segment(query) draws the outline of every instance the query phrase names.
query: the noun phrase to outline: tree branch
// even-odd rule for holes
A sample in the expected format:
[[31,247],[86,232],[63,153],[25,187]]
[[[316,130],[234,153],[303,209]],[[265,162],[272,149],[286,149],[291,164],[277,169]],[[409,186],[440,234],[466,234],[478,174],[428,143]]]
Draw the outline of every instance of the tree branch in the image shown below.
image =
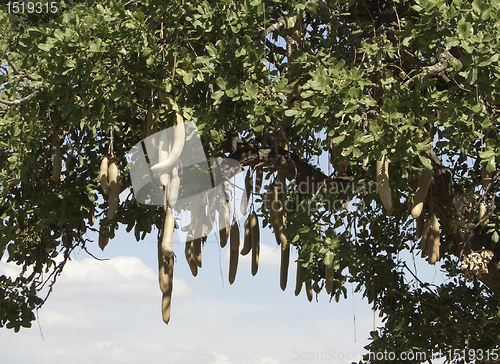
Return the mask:
[[41,89],[35,91],[29,95],[21,99],[10,101],[4,100],[0,98],[0,103],[9,106],[16,106],[24,104],[34,99],[42,90]]

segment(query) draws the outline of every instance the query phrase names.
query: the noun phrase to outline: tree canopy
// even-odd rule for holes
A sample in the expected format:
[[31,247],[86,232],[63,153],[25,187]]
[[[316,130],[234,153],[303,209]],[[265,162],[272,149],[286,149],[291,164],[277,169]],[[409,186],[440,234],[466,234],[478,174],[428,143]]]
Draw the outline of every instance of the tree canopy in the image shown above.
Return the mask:
[[[299,264],[305,271],[306,290],[318,293],[325,289],[326,270],[333,269],[335,280],[329,290],[335,299],[348,295],[344,284],[352,281],[384,319],[384,327],[371,333],[370,351],[431,351],[461,349],[494,349],[500,346],[500,220],[495,202],[499,195],[499,150],[500,48],[500,2],[496,0],[372,0],[202,1],[122,0],[58,1],[58,13],[15,14],[0,7],[0,56],[2,60],[0,79],[0,252],[8,251],[8,260],[23,266],[18,278],[0,276],[0,325],[17,330],[30,326],[35,317],[33,313],[46,300],[39,293],[44,285],[52,285],[74,249],[87,247],[86,231],[106,228],[111,239],[121,224],[139,240],[163,224],[163,207],[139,204],[133,197],[122,201],[111,221],[105,216],[109,203],[99,183],[99,165],[111,146],[121,173],[120,191],[133,191],[125,154],[153,131],[175,126],[176,114],[196,123],[207,157],[231,157],[252,170],[262,168],[266,179],[257,200],[265,203],[256,211],[261,225],[272,227],[266,191],[281,183],[279,198],[286,206],[285,240],[300,252]],[[439,242],[439,263],[447,279],[435,286],[421,279],[406,258],[437,260],[435,242]],[[61,151],[62,169],[60,178],[53,179],[56,149]],[[321,169],[317,159],[328,152],[330,167]],[[426,174],[432,176],[427,194],[421,182]],[[422,201],[420,218],[412,210]]]

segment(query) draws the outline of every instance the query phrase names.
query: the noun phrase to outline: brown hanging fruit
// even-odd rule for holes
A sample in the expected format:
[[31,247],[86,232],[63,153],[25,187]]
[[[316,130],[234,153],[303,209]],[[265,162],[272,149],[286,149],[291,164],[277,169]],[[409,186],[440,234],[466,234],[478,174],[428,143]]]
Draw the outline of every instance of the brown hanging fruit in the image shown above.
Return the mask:
[[414,219],[418,218],[422,212],[425,199],[432,181],[433,171],[425,169],[422,172],[416,192],[414,198],[413,206],[411,214]]
[[108,170],[109,192],[109,204],[107,212],[107,216],[108,220],[112,220],[117,210],[119,202],[120,187],[119,176],[119,169],[116,160],[113,156],[110,160]]
[[255,194],[259,194],[261,190],[263,178],[263,169],[260,165],[258,168],[257,166],[255,170],[256,172],[256,176],[255,181],[254,192]]
[[288,273],[289,264],[290,252],[290,245],[286,242],[281,244],[281,252],[280,273],[280,287],[284,292],[285,290],[287,285]]
[[299,260],[297,260],[297,266],[296,279],[295,296],[297,296],[300,294],[305,278],[305,270],[307,269],[302,266],[302,262]]
[[236,275],[239,256],[239,243],[240,239],[239,234],[239,228],[237,222],[233,218],[233,222],[230,231],[230,251],[229,274],[229,283],[232,284],[234,283]]
[[257,274],[259,261],[260,243],[260,234],[259,227],[258,218],[254,210],[250,215],[251,219],[250,221],[251,241],[251,249],[252,253],[251,270],[252,275],[254,276]]
[[202,239],[200,238],[198,238],[193,240],[193,248],[195,260],[196,265],[200,268],[202,267],[202,250],[201,252],[202,246]]
[[191,272],[194,277],[196,277],[198,272],[198,267],[196,263],[196,259],[194,249],[194,237],[192,233],[189,233],[186,238],[185,253],[186,260],[190,268]]
[[252,215],[249,215],[245,221],[244,224],[244,240],[243,247],[240,254],[244,256],[248,254],[251,251],[252,247],[252,234],[250,220],[251,222]]
[[270,223],[273,229],[275,236],[277,244],[281,244],[284,242],[286,245],[287,240],[285,235],[283,233],[286,221],[286,217],[284,215],[284,210],[282,202],[279,199],[278,189],[275,183],[269,186],[268,195],[268,206],[270,217]]
[[105,227],[102,225],[101,225],[99,230],[98,245],[101,250],[105,250],[103,249],[108,245],[109,239],[109,227]]
[[173,254],[167,257],[163,253],[161,247],[161,243],[158,243],[158,260],[159,278],[159,282],[160,290],[164,293],[168,292],[171,289],[173,281],[173,270],[174,256]]
[[229,201],[223,200],[221,203],[221,209],[219,213],[219,217],[220,239],[220,243],[221,249],[225,247],[227,243],[230,231],[230,205]]
[[162,235],[161,245],[161,249],[164,256],[168,257],[173,254],[173,248],[172,244],[173,240],[173,235],[175,226],[175,222],[172,211],[171,207],[167,206],[165,215],[164,220]]
[[420,243],[420,247],[422,251],[423,252],[427,250],[428,249],[429,241],[430,230],[431,226],[431,222],[430,220],[426,220],[423,227],[422,233],[422,237]]
[[109,192],[108,171],[108,156],[104,156],[102,159],[100,166],[99,177],[99,183],[103,192],[104,196],[107,197],[109,196]]
[[[167,266],[168,285],[165,288],[165,292],[162,288],[163,295],[162,293],[162,315],[163,321],[167,324],[169,323],[171,310],[171,299],[173,287],[173,275],[174,261],[174,257],[172,254],[170,257],[166,258],[162,255],[166,262]],[[158,253],[161,254],[161,252]]]
[[440,256],[439,248],[440,244],[440,232],[439,223],[437,218],[435,214],[432,214],[431,221],[431,225],[427,243],[429,252],[428,259],[429,264],[433,265],[439,260]]
[[311,280],[309,279],[305,279],[305,281],[306,295],[309,302],[311,302],[313,298],[312,287]]
[[420,214],[418,218],[416,220],[416,238],[419,239],[422,237],[423,230],[424,224],[424,215],[422,214]]

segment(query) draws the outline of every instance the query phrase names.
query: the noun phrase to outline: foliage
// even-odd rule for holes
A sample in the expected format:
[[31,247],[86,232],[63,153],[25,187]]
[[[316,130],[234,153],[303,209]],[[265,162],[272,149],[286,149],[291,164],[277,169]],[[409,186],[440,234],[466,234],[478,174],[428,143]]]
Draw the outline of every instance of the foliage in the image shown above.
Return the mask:
[[[18,329],[34,319],[33,311],[45,301],[37,296],[43,272],[58,275],[73,248],[87,244],[85,233],[92,228],[93,215],[113,233],[121,223],[140,240],[160,224],[160,209],[138,204],[132,197],[123,202],[112,222],[104,218],[107,203],[98,184],[98,167],[102,156],[108,152],[112,129],[113,148],[124,177],[123,189],[130,188],[125,153],[146,136],[145,114],[152,111],[158,130],[173,125],[175,112],[196,123],[209,156],[237,156],[242,147],[252,151],[269,149],[310,166],[296,165],[295,175],[274,160],[236,158],[246,165],[264,164],[268,179],[275,180],[277,170],[287,171],[288,239],[299,251],[316,293],[323,289],[325,259],[334,259],[336,279],[332,296],[338,299],[347,293],[343,283],[353,281],[384,318],[385,326],[372,334],[370,350],[423,351],[471,348],[492,349],[500,344],[499,288],[490,282],[498,280],[500,222],[495,205],[499,185],[496,164],[500,161],[498,112],[500,64],[500,2],[480,0],[348,1],[315,0],[263,1],[90,1],[61,2],[58,15],[21,18],[2,9],[0,14],[2,58],[0,140],[0,251],[7,249],[9,259],[25,268],[17,280],[1,276],[0,325]],[[426,204],[426,213],[436,212],[441,224],[441,253],[448,282],[436,287],[421,281],[400,254],[426,257],[418,247],[413,220],[408,210],[418,182],[419,170],[434,169],[432,190]],[[394,213],[388,217],[371,182],[375,181],[375,161],[388,154]],[[458,262],[469,253],[486,249],[495,252],[488,271],[468,282]],[[60,182],[52,181],[52,153],[55,144],[62,146],[64,166]],[[300,191],[300,184],[317,181],[320,174],[330,184],[323,190]],[[326,151],[331,152],[333,171],[318,171],[315,162]],[[480,201],[487,203],[488,227],[480,226],[477,212]],[[334,208],[334,201],[353,199],[359,203],[358,208]],[[493,175],[488,188],[481,187],[481,169]],[[267,225],[268,220],[265,204],[259,213]],[[66,257],[62,264],[55,264],[57,253]],[[343,162],[349,165],[344,175],[338,172]],[[333,154],[332,143],[341,153]]]

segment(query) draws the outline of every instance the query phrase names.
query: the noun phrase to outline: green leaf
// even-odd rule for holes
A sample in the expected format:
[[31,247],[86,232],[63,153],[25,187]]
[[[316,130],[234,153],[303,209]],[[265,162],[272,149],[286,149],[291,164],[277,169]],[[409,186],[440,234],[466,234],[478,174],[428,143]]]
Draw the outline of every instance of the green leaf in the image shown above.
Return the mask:
[[224,95],[224,91],[220,90],[219,90],[215,92],[211,95],[212,99],[217,100],[218,100]]
[[295,116],[299,111],[295,109],[290,109],[285,111],[285,115],[289,117]]
[[493,173],[495,171],[496,167],[495,159],[496,158],[492,157],[488,160],[487,166],[486,164],[486,169],[489,173]]
[[479,0],[474,0],[472,4],[473,11],[477,14],[481,14],[481,4]]
[[265,126],[261,124],[262,125],[255,126],[253,129],[255,133],[258,133],[263,131],[265,127]]
[[485,151],[479,151],[479,157],[483,160],[489,159],[494,156],[494,154],[493,150],[489,149]]
[[278,82],[276,86],[278,92],[279,91],[283,91],[283,89],[287,86],[288,82],[288,79],[284,78],[281,78]]
[[341,142],[345,140],[346,136],[347,135],[343,134],[341,135],[336,137],[332,139],[332,143],[335,145],[337,145],[341,143]]
[[216,83],[221,90],[225,90],[226,88],[226,82],[222,77],[218,77],[216,80]]
[[301,98],[304,98],[305,99],[310,97],[315,94],[313,93],[315,92],[309,91],[305,91],[300,94]]
[[183,76],[183,80],[186,85],[190,85],[193,81],[194,77],[193,73],[188,72]]
[[38,44],[38,48],[46,52],[51,52],[49,51],[53,48],[53,44],[49,44],[41,43],[43,44]]
[[228,97],[233,98],[237,95],[238,95],[238,89],[236,88],[232,88],[234,89],[227,89],[225,92]]
[[419,154],[418,156],[423,166],[428,170],[433,170],[432,165],[429,159]]
[[206,49],[210,57],[216,57],[217,53],[217,49],[216,48],[212,43],[208,42],[206,45]]
[[334,257],[334,256],[333,252],[328,252],[325,256],[324,260],[324,264],[327,266],[329,266],[333,263]]
[[61,42],[63,42],[65,38],[65,34],[59,29],[56,29],[54,32],[54,34],[55,38],[59,40]]
[[315,14],[316,14],[317,9],[319,5],[317,2],[307,2],[306,5],[307,10],[312,13]]

